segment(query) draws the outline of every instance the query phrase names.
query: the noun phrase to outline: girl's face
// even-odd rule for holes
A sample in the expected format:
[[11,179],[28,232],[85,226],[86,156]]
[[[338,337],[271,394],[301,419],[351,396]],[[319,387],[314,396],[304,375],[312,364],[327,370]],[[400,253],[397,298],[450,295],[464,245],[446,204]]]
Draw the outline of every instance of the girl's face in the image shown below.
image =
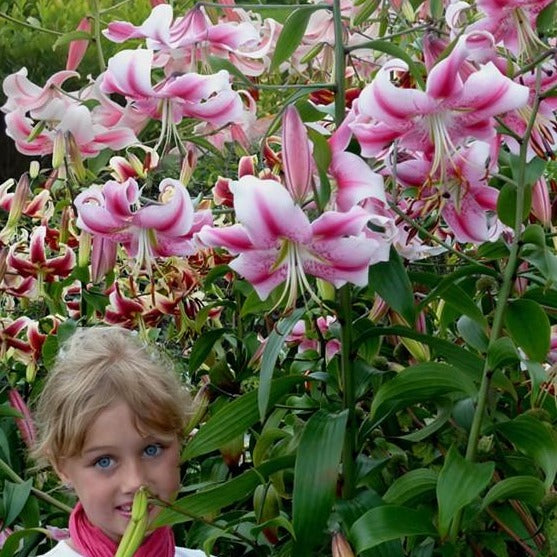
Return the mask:
[[[180,481],[179,464],[179,442],[176,435],[170,442],[150,435],[145,437],[135,428],[133,412],[124,401],[117,401],[99,413],[87,433],[81,455],[62,459],[58,472],[63,481],[71,483],[91,523],[99,528],[113,540],[118,541],[123,534],[131,515],[131,507],[134,495],[140,486],[146,486],[152,496],[165,501],[172,501],[178,490]],[[151,510],[152,517],[158,509],[155,505]]]

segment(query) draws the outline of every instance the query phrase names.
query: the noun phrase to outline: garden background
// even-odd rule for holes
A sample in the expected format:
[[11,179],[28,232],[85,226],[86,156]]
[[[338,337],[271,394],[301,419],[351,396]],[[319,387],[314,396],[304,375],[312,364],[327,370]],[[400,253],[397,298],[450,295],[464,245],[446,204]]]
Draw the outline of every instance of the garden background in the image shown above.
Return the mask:
[[557,266],[555,236],[557,65],[555,1],[336,0],[301,4],[163,1],[0,0],[0,74],[3,84],[2,108],[9,138],[2,136],[0,175],[0,452],[2,556],[42,554],[63,532],[73,500],[50,471],[39,469],[26,455],[35,435],[31,408],[61,343],[78,326],[108,323],[130,328],[167,350],[198,401],[183,452],[183,488],[176,502],[162,511],[158,523],[175,524],[178,542],[218,555],[450,556],[548,556],[557,554],[556,434]]

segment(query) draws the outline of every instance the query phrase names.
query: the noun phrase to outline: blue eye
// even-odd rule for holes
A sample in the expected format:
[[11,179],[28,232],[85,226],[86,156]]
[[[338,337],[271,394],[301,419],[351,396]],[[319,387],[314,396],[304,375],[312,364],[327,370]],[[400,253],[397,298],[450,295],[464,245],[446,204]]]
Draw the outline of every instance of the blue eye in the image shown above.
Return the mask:
[[113,464],[113,460],[111,457],[107,456],[102,456],[95,461],[94,465],[99,468],[104,470],[110,468]]
[[144,449],[144,455],[150,457],[154,457],[159,455],[162,451],[162,446],[159,444],[148,444]]

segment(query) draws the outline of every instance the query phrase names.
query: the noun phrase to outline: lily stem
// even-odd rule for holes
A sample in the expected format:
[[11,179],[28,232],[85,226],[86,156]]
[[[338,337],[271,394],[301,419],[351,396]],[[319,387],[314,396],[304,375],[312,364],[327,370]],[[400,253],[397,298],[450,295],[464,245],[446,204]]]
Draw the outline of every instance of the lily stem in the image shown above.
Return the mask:
[[[530,118],[520,147],[518,171],[516,178],[517,190],[513,241],[512,239],[508,261],[504,271],[502,284],[497,302],[487,350],[488,355],[500,336],[503,326],[504,313],[510,297],[513,282],[519,262],[519,255],[523,212],[525,204],[526,176],[526,164],[528,148],[530,138],[540,104],[539,90],[541,78],[540,70],[538,68],[536,83],[536,95]],[[469,461],[476,460],[478,442],[485,413],[491,380],[494,371],[489,365],[486,358],[479,391],[477,404],[475,410],[468,440],[465,458]],[[458,512],[451,525],[450,538],[455,540],[459,532],[462,513]]]
[[101,11],[100,4],[99,0],[92,0],[94,29],[93,31],[94,41],[96,49],[100,72],[104,72],[106,69],[106,65],[102,49],[101,38],[101,28],[100,15]]
[[[31,493],[38,498],[48,503],[69,514],[72,510],[72,508],[59,501],[48,494],[34,487],[31,487]],[[20,484],[25,482],[4,460],[0,458],[0,472],[4,473],[12,482]]]

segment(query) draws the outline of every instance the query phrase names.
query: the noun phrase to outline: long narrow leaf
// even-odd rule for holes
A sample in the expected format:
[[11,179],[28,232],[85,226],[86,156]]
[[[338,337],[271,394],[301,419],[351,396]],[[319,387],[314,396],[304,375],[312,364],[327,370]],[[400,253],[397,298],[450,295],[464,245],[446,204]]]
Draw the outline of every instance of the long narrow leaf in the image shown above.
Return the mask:
[[[230,403],[225,405],[210,418],[208,422],[203,425],[195,436],[187,445],[182,455],[184,461],[210,452],[219,448],[227,442],[240,435],[257,422],[259,417],[257,405],[257,391],[247,393]],[[293,386],[305,380],[303,376],[289,376],[274,380],[271,385],[269,400],[270,405],[274,404],[281,398],[290,391]]]
[[262,357],[260,380],[257,399],[260,416],[262,421],[268,408],[272,377],[276,362],[281,349],[284,344],[286,337],[291,331],[294,326],[304,313],[304,308],[299,308],[287,317],[279,321],[269,336]]
[[364,551],[387,541],[418,535],[435,536],[435,530],[432,523],[432,517],[425,512],[401,506],[386,505],[371,509],[354,523],[350,531],[350,539],[359,554]]
[[311,547],[320,541],[320,534],[325,528],[334,501],[345,430],[348,415],[347,411],[337,414],[329,414],[321,409],[309,419],[303,432],[297,452],[293,492],[293,524],[296,535],[296,540],[293,554],[303,556],[311,554]]

